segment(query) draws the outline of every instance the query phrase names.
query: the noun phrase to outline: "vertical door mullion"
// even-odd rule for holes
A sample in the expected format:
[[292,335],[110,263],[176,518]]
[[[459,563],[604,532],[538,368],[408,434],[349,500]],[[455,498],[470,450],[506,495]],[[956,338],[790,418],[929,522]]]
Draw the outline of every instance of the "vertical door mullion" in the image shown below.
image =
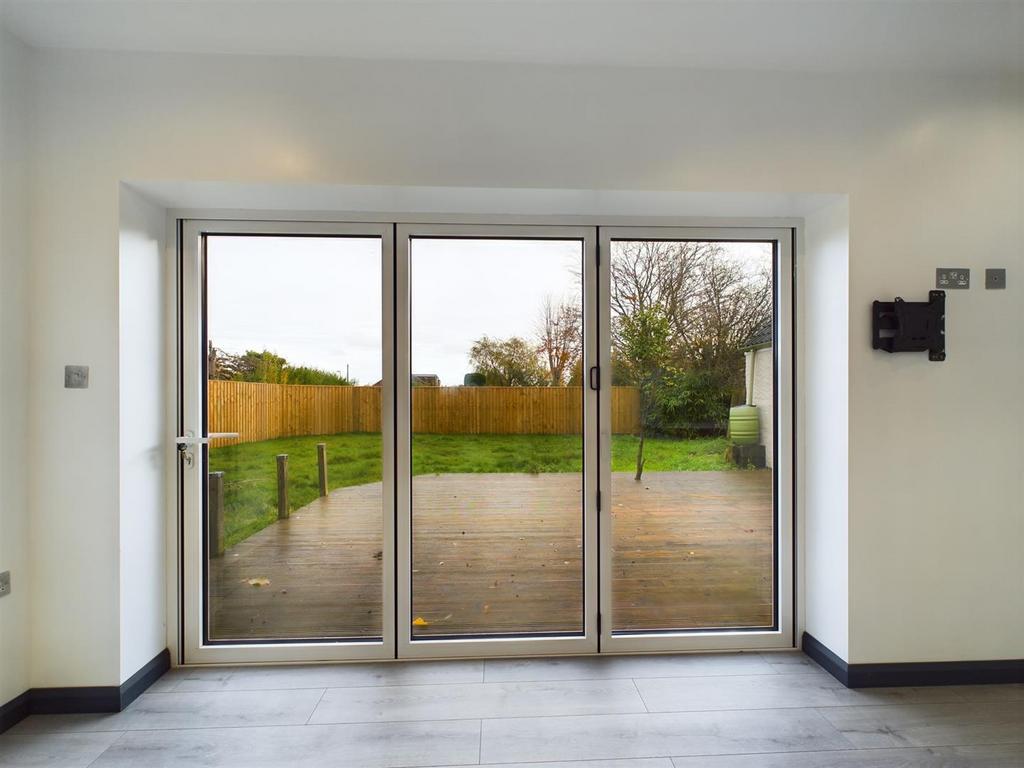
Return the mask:
[[[583,383],[584,493],[584,624],[586,636],[593,651],[600,650],[600,574],[603,570],[599,550],[601,531],[600,514],[603,507],[599,503],[601,487],[599,452],[600,436],[599,431],[604,420],[599,411],[605,386],[601,379],[603,374],[599,354],[600,325],[599,266],[600,253],[597,240],[598,228],[587,228],[584,243],[583,296],[583,369],[587,374]],[[591,387],[589,372],[594,367],[598,368],[598,390]]]
[[[183,436],[202,436],[203,382],[199,352],[202,348],[202,258],[203,241],[200,224],[189,221],[183,226],[181,306],[181,399]],[[182,565],[184,571],[182,580],[184,589],[182,619],[184,626],[184,658],[187,663],[195,661],[195,649],[202,644],[204,592],[203,521],[203,458],[200,451],[192,451],[194,467],[188,465],[182,452],[175,452],[181,479],[182,498],[180,502],[180,512],[183,516]]]
[[412,478],[411,444],[412,436],[411,403],[410,264],[410,233],[403,225],[395,229],[395,305],[394,310],[395,326],[393,335],[395,347],[395,406],[394,431],[396,466],[395,498],[396,502],[396,601],[396,652],[399,657],[408,656],[412,641],[411,611],[412,558],[411,482]]
[[382,656],[394,658],[396,651],[395,603],[396,599],[395,573],[396,541],[395,520],[397,475],[395,441],[396,437],[395,416],[395,257],[394,226],[386,225],[381,233],[382,287],[382,376],[381,429],[382,463],[382,630]]
[[792,647],[796,641],[795,617],[796,613],[795,599],[796,569],[793,556],[796,536],[794,486],[796,469],[794,424],[796,412],[794,370],[796,329],[794,322],[794,247],[792,230],[782,230],[776,239],[775,286],[776,313],[774,331],[777,354],[775,362],[776,401],[775,422],[774,466],[776,489],[778,595],[778,617],[780,634]]
[[612,511],[614,500],[611,493],[611,476],[612,398],[610,266],[611,262],[610,241],[604,228],[598,230],[601,239],[597,245],[600,261],[598,269],[596,297],[597,354],[600,376],[599,427],[596,475],[599,479],[602,501],[599,512],[598,526],[600,575],[598,588],[601,618],[600,627],[600,647],[602,651],[612,650],[611,631],[613,619],[612,596]]

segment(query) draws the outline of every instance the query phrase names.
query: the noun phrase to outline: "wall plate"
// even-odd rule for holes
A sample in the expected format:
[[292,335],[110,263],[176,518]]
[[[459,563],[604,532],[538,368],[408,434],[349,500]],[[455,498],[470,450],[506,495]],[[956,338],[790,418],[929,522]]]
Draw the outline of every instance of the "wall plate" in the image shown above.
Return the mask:
[[86,389],[89,385],[89,367],[78,365],[65,365],[65,380],[64,387],[70,389]]
[[1006,289],[1006,268],[987,268],[985,271],[985,289]]
[[935,287],[938,289],[969,289],[970,285],[970,268],[957,268],[941,267],[936,269],[936,283]]
[[11,578],[10,571],[5,571],[0,574],[0,598],[11,593]]

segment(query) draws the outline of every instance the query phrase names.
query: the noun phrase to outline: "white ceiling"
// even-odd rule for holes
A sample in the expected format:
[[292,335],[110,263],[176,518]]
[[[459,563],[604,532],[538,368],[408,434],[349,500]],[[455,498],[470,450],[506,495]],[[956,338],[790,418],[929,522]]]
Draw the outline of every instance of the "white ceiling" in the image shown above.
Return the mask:
[[27,42],[40,47],[112,50],[342,57],[364,59],[665,66],[703,69],[837,71],[888,70],[971,72],[1024,71],[1024,0],[943,2],[939,0],[845,0],[718,0],[714,2],[619,0],[287,0],[0,0],[5,26]]

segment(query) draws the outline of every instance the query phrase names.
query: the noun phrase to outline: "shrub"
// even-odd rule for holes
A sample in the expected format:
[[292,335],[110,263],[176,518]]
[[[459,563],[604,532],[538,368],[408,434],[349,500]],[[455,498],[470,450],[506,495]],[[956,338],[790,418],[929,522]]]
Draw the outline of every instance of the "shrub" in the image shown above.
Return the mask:
[[725,434],[731,398],[731,385],[712,372],[704,371],[670,371],[661,381],[655,396],[655,428],[657,432],[666,435],[691,437]]

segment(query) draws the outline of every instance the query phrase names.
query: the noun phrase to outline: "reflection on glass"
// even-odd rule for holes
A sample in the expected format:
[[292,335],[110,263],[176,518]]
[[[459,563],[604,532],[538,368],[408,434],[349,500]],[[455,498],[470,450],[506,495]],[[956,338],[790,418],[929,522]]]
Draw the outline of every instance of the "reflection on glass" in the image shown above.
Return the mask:
[[381,284],[381,244],[379,238],[209,236],[206,250],[207,432],[238,435],[212,440],[208,451],[207,538],[207,638],[212,641],[381,637],[382,605]]
[[482,240],[414,238],[410,251],[412,403],[412,637],[583,632],[582,384],[581,241],[554,240]]
[[680,241],[613,241],[611,250],[612,404],[612,519],[614,632],[769,627],[774,623],[774,523],[772,486],[774,397],[772,244]]

